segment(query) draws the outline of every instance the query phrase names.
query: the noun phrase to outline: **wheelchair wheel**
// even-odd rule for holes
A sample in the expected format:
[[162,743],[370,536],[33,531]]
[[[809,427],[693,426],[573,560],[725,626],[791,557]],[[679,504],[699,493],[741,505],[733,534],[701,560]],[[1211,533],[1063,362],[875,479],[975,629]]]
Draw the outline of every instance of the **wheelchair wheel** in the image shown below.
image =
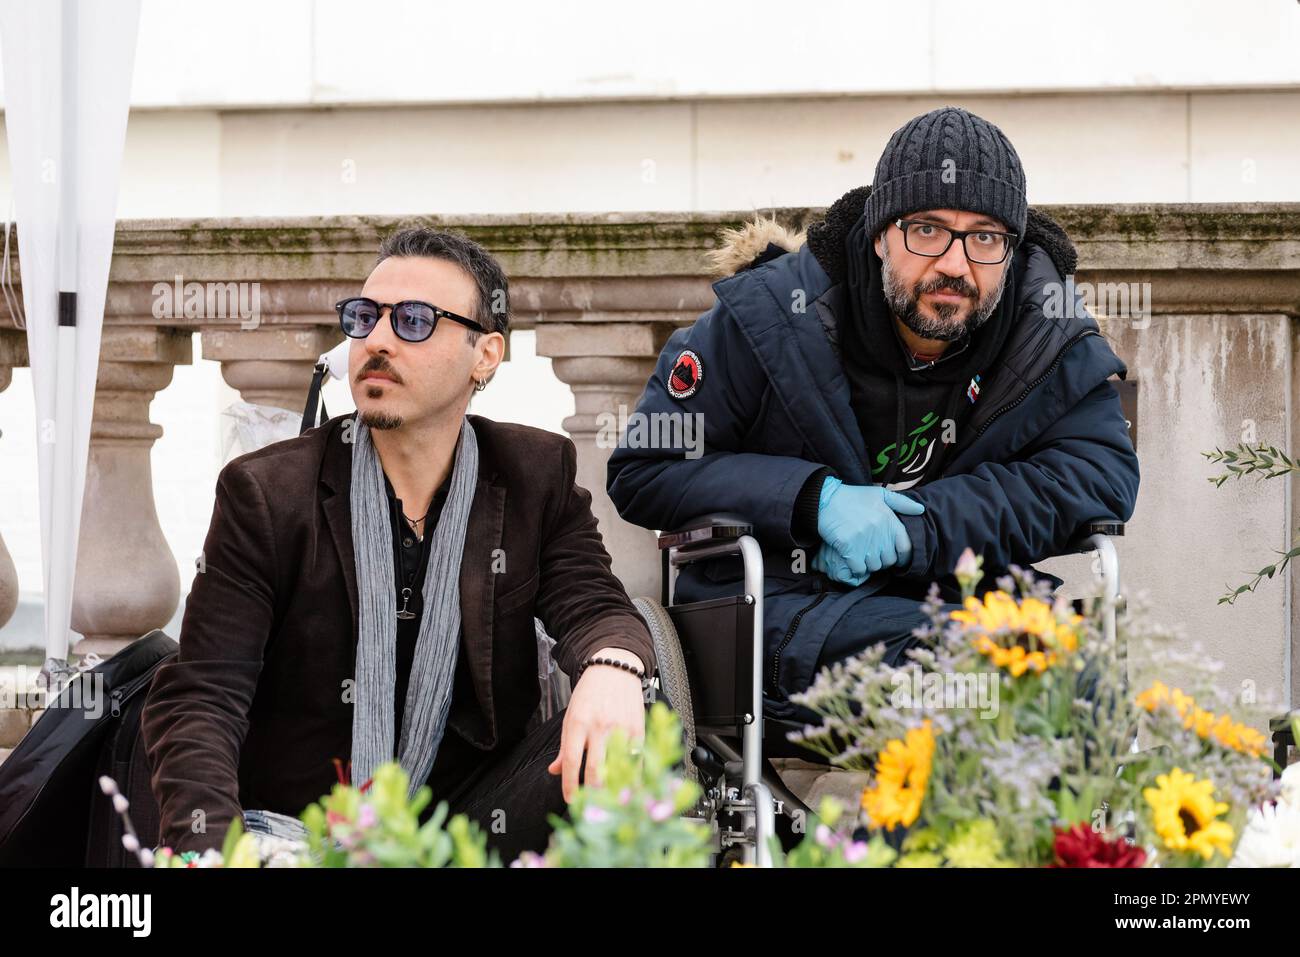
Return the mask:
[[652,638],[657,662],[660,688],[681,721],[684,739],[686,776],[693,781],[699,780],[692,753],[696,746],[696,735],[689,681],[682,649],[671,617],[657,600],[642,597],[633,599],[633,603],[645,621]]

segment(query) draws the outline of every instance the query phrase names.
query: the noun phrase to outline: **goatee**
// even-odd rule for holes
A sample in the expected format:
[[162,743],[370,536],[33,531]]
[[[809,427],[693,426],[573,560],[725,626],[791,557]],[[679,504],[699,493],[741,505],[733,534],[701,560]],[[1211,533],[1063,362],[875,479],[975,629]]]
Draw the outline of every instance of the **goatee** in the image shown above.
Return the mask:
[[402,427],[404,420],[401,416],[381,410],[375,411],[361,412],[360,419],[372,430],[393,430]]

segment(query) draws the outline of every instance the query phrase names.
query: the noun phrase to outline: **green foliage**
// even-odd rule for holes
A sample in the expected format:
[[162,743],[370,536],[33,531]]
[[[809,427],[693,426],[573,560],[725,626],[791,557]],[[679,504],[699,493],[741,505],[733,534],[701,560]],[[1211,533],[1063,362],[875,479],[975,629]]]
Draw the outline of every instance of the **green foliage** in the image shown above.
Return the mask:
[[423,825],[418,818],[431,799],[431,790],[425,785],[408,798],[409,777],[397,762],[387,762],[376,769],[370,788],[363,792],[357,787],[336,783],[330,794],[306,809],[300,817],[308,829],[308,852],[321,867],[457,867],[472,868],[501,866],[496,853],[488,851],[486,837],[478,826],[462,814],[447,821],[448,805],[442,801]]
[[[1224,450],[1216,447],[1214,451],[1201,453],[1211,463],[1224,465],[1225,471],[1208,479],[1216,488],[1221,487],[1230,479],[1240,480],[1251,474],[1261,479],[1278,478],[1300,470],[1300,463],[1276,447],[1260,444],[1252,446],[1242,442],[1235,448]],[[1300,556],[1300,544],[1285,552],[1275,551],[1281,559],[1258,570],[1250,581],[1236,587],[1225,585],[1226,591],[1218,600],[1218,604],[1233,604],[1241,595],[1252,592],[1266,579],[1270,580],[1285,570],[1293,559]]]
[[787,854],[782,854],[774,836],[773,841],[773,859],[775,866],[793,868],[876,868],[887,867],[895,861],[897,854],[878,833],[865,842],[852,837],[857,823],[854,816],[844,814],[845,808],[833,797],[825,796],[819,805],[816,826],[806,834],[803,840]]
[[160,847],[153,854],[153,869],[229,868],[259,868],[262,864],[256,834],[243,831],[242,820],[235,818],[227,831],[221,850],[209,849],[202,852],[192,851],[177,853],[167,847]]
[[[873,771],[873,781],[864,794],[862,821],[873,835],[903,827],[904,839],[896,866],[1002,867],[1052,865],[1058,839],[1078,825],[1109,840],[1131,839],[1167,867],[1202,860],[1172,853],[1154,820],[1149,790],[1176,766],[1209,784],[1229,810],[1211,816],[1238,834],[1247,809],[1260,801],[1268,778],[1262,736],[1231,716],[1233,703],[1213,694],[1213,686],[1196,690],[1203,707],[1178,690],[1155,685],[1136,700],[1129,686],[1121,645],[1139,633],[1140,613],[1135,607],[1121,620],[1121,644],[1105,640],[1097,602],[1088,616],[1077,616],[1050,595],[1050,585],[1020,574],[998,579],[999,588],[950,616],[934,594],[925,607],[932,617],[921,644],[898,666],[887,665],[878,646],[821,671],[808,691],[791,698],[821,715],[823,723],[790,736],[843,767]],[[1025,659],[1011,653],[1046,648],[1054,654],[1036,667],[1018,667]],[[1134,754],[1129,747],[1139,733],[1155,746]],[[1217,853],[1213,863],[1226,863],[1227,853]]]
[[700,787],[676,773],[683,754],[680,720],[670,709],[657,701],[649,711],[644,744],[638,756],[627,736],[617,730],[608,740],[600,787],[579,786],[569,807],[569,820],[552,814],[553,834],[545,856],[525,855],[518,864],[558,867],[707,867],[710,853],[708,829],[701,823],[681,816],[699,802]]
[[1203,452],[1203,456],[1213,464],[1223,464],[1226,472],[1208,479],[1215,487],[1220,487],[1230,479],[1240,479],[1253,474],[1263,479],[1275,478],[1300,470],[1299,463],[1274,446],[1259,445],[1251,446],[1243,442],[1235,448],[1226,450],[1216,447],[1213,452]]
[[1300,544],[1285,552],[1275,552],[1282,557],[1278,562],[1265,566],[1256,572],[1250,581],[1235,588],[1226,584],[1227,591],[1218,599],[1218,604],[1234,604],[1237,598],[1246,593],[1252,592],[1266,579],[1270,579],[1285,570],[1292,560],[1300,555]]

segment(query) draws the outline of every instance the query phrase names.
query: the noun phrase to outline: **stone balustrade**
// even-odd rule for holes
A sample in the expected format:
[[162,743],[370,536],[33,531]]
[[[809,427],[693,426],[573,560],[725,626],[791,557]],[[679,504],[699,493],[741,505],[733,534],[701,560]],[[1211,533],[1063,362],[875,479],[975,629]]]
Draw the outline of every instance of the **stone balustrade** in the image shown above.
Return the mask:
[[[433,224],[462,230],[500,257],[510,278],[516,329],[536,329],[538,351],[575,394],[575,414],[562,423],[579,448],[579,481],[589,489],[616,570],[632,594],[658,594],[658,563],[651,533],[619,521],[603,492],[608,449],[600,439],[600,416],[633,408],[662,346],[675,327],[692,322],[713,301],[705,254],[743,213],[496,216],[406,219],[351,217],[270,220],[126,221],[119,223],[110,280],[72,624],[85,638],[76,650],[109,649],[167,622],[177,606],[181,584],[158,523],[151,490],[150,449],[162,430],[148,420],[149,401],[170,383],[173,365],[191,362],[192,332],[200,332],[202,356],[221,363],[223,377],[245,400],[301,411],[313,361],[340,339],[332,303],[355,290],[373,264],[380,237],[399,224]],[[1226,679],[1289,703],[1300,672],[1290,572],[1230,607],[1214,601],[1228,583],[1240,583],[1288,544],[1298,508],[1284,482],[1212,488],[1201,451],[1251,438],[1283,444],[1291,441],[1297,392],[1295,320],[1300,314],[1300,204],[1050,206],[1080,250],[1079,282],[1149,291],[1149,315],[1101,319],[1135,384],[1143,479],[1138,508],[1121,547],[1126,589],[1227,663]],[[27,360],[24,333],[0,311],[0,390]],[[224,312],[186,299],[184,283],[232,284]],[[0,540],[0,625],[12,613],[17,591],[12,563]],[[819,209],[775,210],[781,222],[798,228],[818,218]],[[255,288],[256,316],[241,314],[234,306]]]

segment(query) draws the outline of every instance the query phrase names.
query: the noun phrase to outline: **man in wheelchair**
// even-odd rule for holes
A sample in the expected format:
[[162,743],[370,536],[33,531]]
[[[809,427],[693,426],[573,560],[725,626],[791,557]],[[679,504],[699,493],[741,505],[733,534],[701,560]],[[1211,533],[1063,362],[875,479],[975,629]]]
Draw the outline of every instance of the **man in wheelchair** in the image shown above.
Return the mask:
[[[1089,521],[1129,519],[1139,486],[1138,463],[1112,377],[1127,373],[1081,302],[1065,302],[1064,290],[1078,260],[1072,243],[1053,219],[1027,206],[1024,173],[1015,149],[998,127],[959,108],[943,108],[913,119],[893,134],[877,165],[874,184],[845,193],[805,235],[792,235],[769,220],[748,225],[712,257],[727,277],[715,283],[716,304],[695,323],[670,337],[608,468],[608,492],[623,518],[647,528],[672,530],[707,512],[731,512],[746,518],[764,552],[764,712],[774,717],[798,717],[787,695],[807,688],[818,669],[882,641],[893,664],[902,659],[924,617],[918,606],[934,580],[949,602],[960,596],[951,572],[967,546],[984,556],[986,588],[1007,568],[1057,556]],[[735,556],[686,565],[677,579],[677,601],[692,602],[735,595],[742,568]],[[643,437],[689,435],[690,429],[638,428],[680,418],[703,428],[702,450]]]

